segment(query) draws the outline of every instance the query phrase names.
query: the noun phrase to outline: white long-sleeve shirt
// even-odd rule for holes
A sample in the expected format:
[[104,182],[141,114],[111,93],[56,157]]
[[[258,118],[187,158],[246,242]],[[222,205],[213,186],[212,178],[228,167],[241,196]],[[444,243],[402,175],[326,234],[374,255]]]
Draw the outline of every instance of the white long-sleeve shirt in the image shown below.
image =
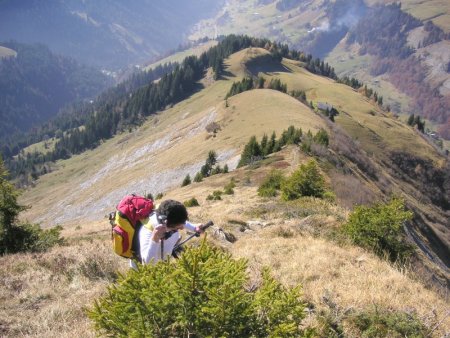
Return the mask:
[[[171,256],[173,250],[176,244],[181,237],[178,231],[172,234],[170,238],[156,242],[152,238],[152,232],[154,232],[145,225],[140,228],[139,232],[140,254],[143,264],[147,264],[151,262],[154,264],[160,260],[166,259]],[[158,224],[157,215],[153,213],[150,217],[149,223],[155,228]],[[196,226],[189,222],[185,222],[185,228],[189,231],[196,231]],[[136,264],[134,260],[130,260],[130,268],[137,269]],[[163,252],[161,252],[161,246],[163,242]]]

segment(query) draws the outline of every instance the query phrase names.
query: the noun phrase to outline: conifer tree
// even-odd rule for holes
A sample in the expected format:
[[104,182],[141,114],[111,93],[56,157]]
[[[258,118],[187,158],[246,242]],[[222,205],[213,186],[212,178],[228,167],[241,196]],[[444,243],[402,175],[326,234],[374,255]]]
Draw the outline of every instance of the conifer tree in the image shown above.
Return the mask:
[[239,162],[238,167],[241,167],[251,163],[256,160],[260,159],[262,156],[262,152],[259,144],[256,139],[256,136],[252,136],[246,146],[245,146]]
[[268,136],[265,134],[264,134],[261,140],[260,147],[262,154],[263,155],[265,156],[269,154],[267,151],[268,145]]
[[177,261],[161,261],[156,264],[140,266],[138,270],[130,270],[126,276],[121,276],[115,285],[110,287],[107,293],[96,301],[88,313],[98,333],[113,337],[208,337],[304,337],[311,336],[300,327],[305,316],[305,305],[300,298],[300,285],[289,289],[274,279],[267,268],[262,270],[260,286],[255,290],[249,291],[246,286],[249,280],[247,273],[247,262],[243,259],[234,260],[230,254],[203,243],[200,247],[187,249]]
[[189,174],[187,174],[183,181],[181,186],[183,187],[188,185],[191,184],[191,178]]
[[202,176],[201,172],[197,172],[194,178],[194,182],[198,182],[197,183],[202,181],[203,179],[203,174]]

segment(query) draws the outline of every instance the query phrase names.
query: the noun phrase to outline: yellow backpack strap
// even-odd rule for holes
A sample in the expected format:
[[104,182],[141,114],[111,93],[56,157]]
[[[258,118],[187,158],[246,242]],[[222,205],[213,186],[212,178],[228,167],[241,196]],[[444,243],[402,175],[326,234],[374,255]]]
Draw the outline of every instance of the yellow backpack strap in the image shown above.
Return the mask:
[[154,222],[151,221],[152,216],[156,213],[153,212],[146,218],[142,220],[141,221],[142,225],[148,229],[148,230],[153,231],[156,225],[152,223]]

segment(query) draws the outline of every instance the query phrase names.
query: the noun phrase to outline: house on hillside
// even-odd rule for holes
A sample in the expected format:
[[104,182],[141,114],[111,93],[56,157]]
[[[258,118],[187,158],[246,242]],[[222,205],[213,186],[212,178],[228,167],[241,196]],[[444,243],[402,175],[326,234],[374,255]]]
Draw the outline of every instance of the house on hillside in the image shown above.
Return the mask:
[[330,103],[318,102],[317,104],[317,108],[320,110],[327,111],[331,111],[333,109],[333,105],[329,104]]
[[321,102],[317,102],[317,109],[330,118],[330,120],[334,122],[334,117],[340,113],[334,108],[332,104]]

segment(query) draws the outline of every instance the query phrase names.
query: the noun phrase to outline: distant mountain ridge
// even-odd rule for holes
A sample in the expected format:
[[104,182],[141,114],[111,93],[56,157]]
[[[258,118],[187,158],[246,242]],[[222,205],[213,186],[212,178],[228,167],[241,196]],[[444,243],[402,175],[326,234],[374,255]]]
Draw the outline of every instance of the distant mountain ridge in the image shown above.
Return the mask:
[[119,68],[130,64],[144,61],[176,47],[184,40],[189,27],[199,20],[212,15],[223,0],[188,0],[184,1],[170,0],[137,0],[133,1],[107,0],[96,1],[66,0],[44,1],[35,0],[25,1],[5,0],[0,2],[0,39],[4,40],[13,39],[21,42],[32,43],[39,42],[49,45],[52,50],[72,57],[85,63],[106,68]]

